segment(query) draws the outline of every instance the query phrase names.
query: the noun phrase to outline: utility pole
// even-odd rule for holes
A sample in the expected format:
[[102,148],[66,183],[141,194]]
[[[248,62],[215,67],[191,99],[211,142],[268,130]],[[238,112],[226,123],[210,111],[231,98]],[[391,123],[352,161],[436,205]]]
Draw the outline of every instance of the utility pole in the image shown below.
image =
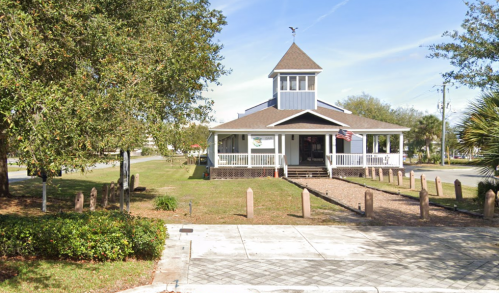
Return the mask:
[[441,165],[444,166],[445,164],[445,112],[446,106],[445,93],[446,85],[445,83],[441,86],[443,86],[443,95],[442,114],[442,128],[441,147]]

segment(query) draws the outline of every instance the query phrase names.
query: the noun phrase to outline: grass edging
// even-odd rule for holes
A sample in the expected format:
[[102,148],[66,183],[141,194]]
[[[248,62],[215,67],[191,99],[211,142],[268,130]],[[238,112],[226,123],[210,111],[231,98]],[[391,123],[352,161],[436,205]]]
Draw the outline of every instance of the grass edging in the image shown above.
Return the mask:
[[294,181],[285,177],[283,177],[283,179],[301,188],[305,188],[312,194],[328,202],[333,204],[338,205],[346,209],[358,214],[362,216],[365,216],[365,212],[359,210],[352,207],[340,201],[331,198],[326,196],[325,194],[317,190],[304,185],[300,183]]
[[[403,197],[417,201],[419,201],[419,198],[409,195],[381,189],[374,187],[355,182],[351,181],[347,179],[335,177],[334,179],[340,180],[346,182],[358,185],[367,188],[394,195],[398,195]],[[446,209],[447,210],[456,212],[468,215],[473,217],[482,218],[484,217],[483,214],[473,212],[466,210],[454,208],[450,207],[430,201],[429,202],[430,205]]]

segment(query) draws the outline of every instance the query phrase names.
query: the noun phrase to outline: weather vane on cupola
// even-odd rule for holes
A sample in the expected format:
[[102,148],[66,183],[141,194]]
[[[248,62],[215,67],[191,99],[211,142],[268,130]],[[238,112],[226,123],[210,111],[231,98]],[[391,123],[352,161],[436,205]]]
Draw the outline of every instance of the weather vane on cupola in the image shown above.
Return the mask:
[[293,44],[295,41],[296,31],[298,28],[299,27],[293,28],[294,27],[289,27],[292,31],[293,40]]

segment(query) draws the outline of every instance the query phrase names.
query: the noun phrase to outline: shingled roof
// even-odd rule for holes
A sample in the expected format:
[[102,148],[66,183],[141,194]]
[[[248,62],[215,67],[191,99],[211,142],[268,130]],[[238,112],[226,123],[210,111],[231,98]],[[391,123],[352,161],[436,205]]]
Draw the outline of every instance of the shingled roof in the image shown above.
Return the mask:
[[[350,130],[379,130],[402,131],[409,131],[407,127],[392,124],[341,112],[321,107],[316,110],[279,110],[274,107],[270,107],[263,110],[223,124],[213,128],[213,130],[288,130],[295,129],[311,130],[315,129],[320,130],[328,130],[326,129],[336,130],[340,128]],[[339,123],[343,124],[341,127]],[[269,126],[274,124],[276,126]]]
[[303,51],[294,43],[291,46],[278,63],[272,71],[279,70],[288,70],[292,69],[305,70],[322,70],[322,68],[315,62]]

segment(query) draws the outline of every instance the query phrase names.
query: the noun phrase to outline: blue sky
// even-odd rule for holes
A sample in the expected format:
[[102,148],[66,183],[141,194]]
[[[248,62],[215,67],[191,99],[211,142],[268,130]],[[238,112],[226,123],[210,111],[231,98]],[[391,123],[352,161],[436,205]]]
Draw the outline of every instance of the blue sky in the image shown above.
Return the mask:
[[[223,45],[224,66],[233,70],[231,74],[220,79],[222,86],[210,86],[210,91],[204,95],[215,101],[215,118],[220,122],[227,122],[237,118],[237,114],[254,105],[269,99],[272,94],[272,81],[267,76],[292,44],[293,40],[289,26],[297,27],[296,44],[324,69],[318,78],[318,89],[319,99],[335,104],[351,95],[358,95],[365,92],[395,107],[411,107],[437,115],[437,104],[443,97],[434,85],[441,85],[443,81],[441,74],[453,68],[448,61],[426,58],[430,51],[424,46],[451,40],[440,37],[445,30],[459,30],[468,8],[461,0],[341,0],[318,1],[278,0],[214,0],[211,7],[223,11],[229,23],[217,37]],[[462,86],[458,88],[450,87],[446,95],[456,113],[450,114],[449,121],[454,125],[459,119],[459,114],[469,102],[479,96],[479,90],[472,90]]]

